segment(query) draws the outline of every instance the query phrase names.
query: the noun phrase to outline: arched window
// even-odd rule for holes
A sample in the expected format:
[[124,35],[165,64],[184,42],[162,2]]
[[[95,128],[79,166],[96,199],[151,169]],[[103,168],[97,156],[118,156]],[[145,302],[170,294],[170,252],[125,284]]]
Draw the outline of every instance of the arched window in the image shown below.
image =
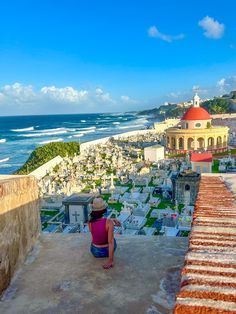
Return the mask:
[[204,142],[204,138],[198,138],[197,140],[198,144],[198,148],[201,149],[205,147]]
[[218,136],[217,139],[217,146],[218,148],[222,147],[222,140],[221,136]]
[[194,139],[192,138],[188,138],[187,144],[188,146],[188,150],[194,149]]
[[213,137],[209,137],[208,140],[208,146],[209,148],[213,148],[214,146],[214,138]]
[[187,184],[185,186],[185,191],[190,191],[190,186],[191,185]]
[[183,138],[179,138],[179,149],[184,149],[184,139]]
[[196,129],[197,128],[201,127],[201,122],[200,124],[199,122],[195,124]]

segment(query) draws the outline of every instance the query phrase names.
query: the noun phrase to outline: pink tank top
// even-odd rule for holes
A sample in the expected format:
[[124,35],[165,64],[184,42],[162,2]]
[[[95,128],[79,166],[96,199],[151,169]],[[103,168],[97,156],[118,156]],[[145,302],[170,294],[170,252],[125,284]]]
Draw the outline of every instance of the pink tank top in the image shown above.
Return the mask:
[[97,245],[101,245],[108,244],[108,233],[106,229],[106,223],[107,219],[105,218],[101,218],[91,224],[92,242],[93,244]]

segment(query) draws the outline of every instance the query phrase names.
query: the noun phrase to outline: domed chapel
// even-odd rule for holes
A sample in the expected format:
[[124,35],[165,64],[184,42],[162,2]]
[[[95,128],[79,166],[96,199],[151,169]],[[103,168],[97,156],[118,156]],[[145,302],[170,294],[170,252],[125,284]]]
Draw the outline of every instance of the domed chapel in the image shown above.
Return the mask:
[[200,97],[196,94],[193,99],[193,103],[191,107],[187,110],[181,119],[180,123],[175,127],[168,128],[166,131],[166,148],[169,153],[178,153],[196,151],[203,152],[220,152],[228,150],[228,127],[212,126],[212,118],[209,114],[204,108],[200,107]]

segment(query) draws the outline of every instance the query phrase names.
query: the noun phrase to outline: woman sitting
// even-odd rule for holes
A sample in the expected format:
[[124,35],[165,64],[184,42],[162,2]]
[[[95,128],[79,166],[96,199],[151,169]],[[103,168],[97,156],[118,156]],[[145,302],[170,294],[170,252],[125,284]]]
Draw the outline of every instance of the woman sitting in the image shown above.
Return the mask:
[[92,210],[90,216],[89,225],[89,229],[92,235],[91,252],[95,257],[108,257],[108,261],[103,265],[104,269],[108,269],[114,266],[114,252],[117,246],[116,241],[114,237],[114,223],[119,226],[121,224],[116,220],[103,218],[104,213],[106,213],[108,205],[102,198],[94,198],[92,205]]

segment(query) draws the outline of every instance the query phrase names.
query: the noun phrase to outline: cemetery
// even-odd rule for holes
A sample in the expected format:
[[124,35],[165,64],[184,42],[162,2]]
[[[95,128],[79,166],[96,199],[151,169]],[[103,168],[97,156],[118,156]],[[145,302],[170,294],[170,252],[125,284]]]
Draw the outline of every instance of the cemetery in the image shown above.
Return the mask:
[[[115,228],[115,233],[124,234],[167,235],[180,235],[182,231],[190,230],[192,217],[187,210],[191,200],[186,196],[185,202],[179,203],[175,201],[174,195],[175,183],[174,179],[179,172],[191,169],[190,161],[188,157],[182,160],[171,159],[163,159],[153,162],[144,158],[144,148],[147,143],[156,143],[162,139],[152,133],[151,138],[143,135],[139,145],[137,137],[122,140],[115,140],[111,138],[106,144],[101,143],[87,148],[80,155],[68,156],[64,157],[59,165],[49,170],[45,176],[41,178],[39,182],[42,201],[41,206],[41,216],[43,232],[62,232],[66,233],[81,232],[88,232],[87,224],[90,210],[90,204],[95,196],[101,195],[108,204],[107,218],[118,218],[123,227]],[[172,232],[167,228],[176,228],[177,232]]]

